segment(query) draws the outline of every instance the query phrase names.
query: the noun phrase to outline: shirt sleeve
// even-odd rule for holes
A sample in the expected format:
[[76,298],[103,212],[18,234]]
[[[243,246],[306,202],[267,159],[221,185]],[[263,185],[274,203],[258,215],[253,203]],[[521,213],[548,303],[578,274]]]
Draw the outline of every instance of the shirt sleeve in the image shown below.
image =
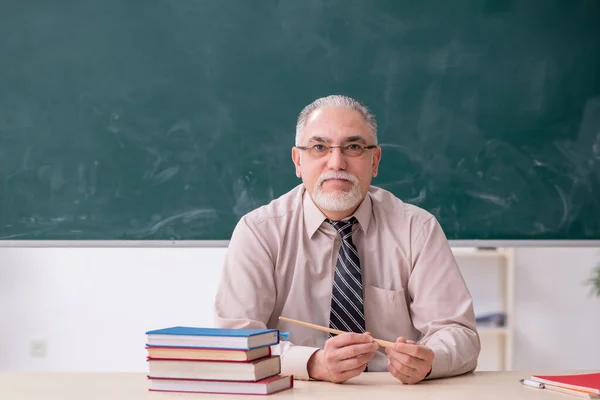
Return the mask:
[[[214,309],[215,317],[215,326],[219,328],[231,328],[262,329],[266,328],[275,306],[277,292],[274,276],[274,261],[275,257],[267,242],[259,236],[249,220],[245,217],[239,221],[233,233],[227,251],[218,290],[215,299]],[[299,346],[287,341],[271,347],[273,354],[280,355],[282,374],[293,374],[296,379],[308,380],[307,362],[318,348]]]
[[413,269],[409,279],[408,288],[411,299],[411,313],[414,325],[423,335],[419,343],[426,345],[434,351],[434,358],[431,372],[427,379],[452,376],[472,371],[476,368],[481,345],[476,328],[472,299],[442,228],[433,216],[424,225],[413,244]]

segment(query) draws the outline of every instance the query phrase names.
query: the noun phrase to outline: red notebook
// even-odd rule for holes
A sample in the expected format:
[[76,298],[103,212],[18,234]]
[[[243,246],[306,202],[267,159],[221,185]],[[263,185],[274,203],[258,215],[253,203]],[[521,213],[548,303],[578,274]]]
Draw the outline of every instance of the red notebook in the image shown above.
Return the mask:
[[532,375],[531,380],[550,385],[584,391],[589,393],[600,394],[600,373],[591,373],[589,374],[559,375]]

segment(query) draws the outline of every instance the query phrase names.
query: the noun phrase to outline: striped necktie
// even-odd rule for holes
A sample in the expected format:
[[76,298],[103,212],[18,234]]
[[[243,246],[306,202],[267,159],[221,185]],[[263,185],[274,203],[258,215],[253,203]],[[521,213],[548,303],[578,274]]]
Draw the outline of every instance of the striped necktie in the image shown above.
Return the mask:
[[335,228],[342,239],[336,265],[333,283],[330,314],[330,328],[345,331],[361,333],[365,333],[365,320],[363,304],[363,290],[360,265],[358,253],[356,248],[352,241],[352,226],[357,220],[353,217],[346,221],[336,221],[326,220]]

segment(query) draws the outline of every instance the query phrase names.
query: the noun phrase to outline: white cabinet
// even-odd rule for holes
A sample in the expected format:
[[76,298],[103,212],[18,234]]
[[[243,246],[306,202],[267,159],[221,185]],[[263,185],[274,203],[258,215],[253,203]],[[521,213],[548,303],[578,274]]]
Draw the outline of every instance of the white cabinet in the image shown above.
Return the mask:
[[512,370],[514,322],[514,277],[515,263],[514,248],[490,248],[452,247],[453,252],[473,298],[476,317],[480,319],[484,316],[493,316],[488,319],[493,323],[478,322],[478,330],[481,339],[482,347],[477,370]]

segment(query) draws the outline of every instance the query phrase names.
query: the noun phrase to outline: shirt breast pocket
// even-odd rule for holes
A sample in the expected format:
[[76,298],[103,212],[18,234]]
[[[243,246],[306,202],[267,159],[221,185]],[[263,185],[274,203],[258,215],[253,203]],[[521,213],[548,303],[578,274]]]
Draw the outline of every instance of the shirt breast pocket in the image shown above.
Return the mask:
[[364,291],[364,305],[366,329],[376,338],[394,342],[400,336],[413,340],[417,339],[417,332],[413,327],[409,309],[407,304],[404,290],[390,290],[384,289],[370,285],[365,285],[363,289]]

